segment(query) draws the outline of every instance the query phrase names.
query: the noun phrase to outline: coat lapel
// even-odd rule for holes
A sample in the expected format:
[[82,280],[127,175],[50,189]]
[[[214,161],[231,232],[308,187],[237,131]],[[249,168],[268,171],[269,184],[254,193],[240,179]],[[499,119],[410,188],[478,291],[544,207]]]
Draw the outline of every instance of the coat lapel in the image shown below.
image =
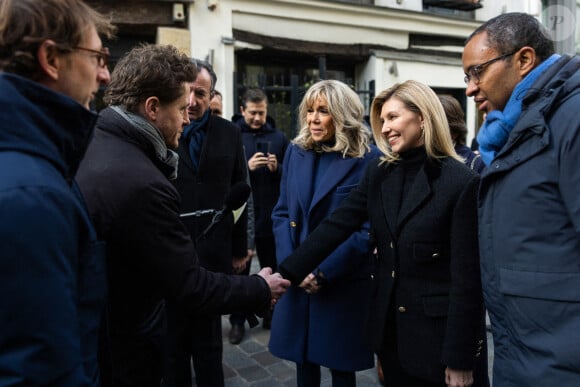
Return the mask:
[[186,145],[186,141],[179,141],[178,150],[179,157],[179,161],[178,174],[179,172],[179,168],[180,168],[184,165],[196,174],[196,172],[190,157],[189,154],[188,146]]
[[392,165],[388,165],[385,178],[381,184],[381,190],[382,206],[388,227],[392,235],[396,235],[396,228],[397,206],[399,206],[404,176],[402,168],[397,168]]
[[332,160],[314,193],[310,205],[309,212],[331,191],[335,189],[344,178],[356,166],[358,159],[356,158],[349,158],[343,159],[341,155],[335,154],[335,158]]
[[411,187],[407,197],[402,197],[401,206],[397,221],[397,228],[400,228],[403,224],[431,195],[431,187],[424,165],[424,167],[420,169]]
[[313,181],[314,162],[315,158],[314,153],[306,151],[300,147],[296,147],[297,157],[297,161],[293,166],[293,175],[297,177],[293,181],[294,186],[292,191],[297,195],[300,206],[305,214],[310,206],[309,206],[311,197]]

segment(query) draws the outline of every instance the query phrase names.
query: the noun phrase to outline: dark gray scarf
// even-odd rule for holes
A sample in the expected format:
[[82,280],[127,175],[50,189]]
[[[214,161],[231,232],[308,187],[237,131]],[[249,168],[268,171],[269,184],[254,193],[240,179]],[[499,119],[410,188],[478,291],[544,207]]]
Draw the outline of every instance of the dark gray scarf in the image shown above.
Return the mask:
[[170,171],[167,177],[171,180],[176,179],[177,175],[179,157],[177,153],[167,148],[167,146],[159,130],[143,117],[137,114],[127,111],[124,107],[116,105],[110,107],[128,122],[147,138],[154,148],[157,159],[161,162],[169,167]]

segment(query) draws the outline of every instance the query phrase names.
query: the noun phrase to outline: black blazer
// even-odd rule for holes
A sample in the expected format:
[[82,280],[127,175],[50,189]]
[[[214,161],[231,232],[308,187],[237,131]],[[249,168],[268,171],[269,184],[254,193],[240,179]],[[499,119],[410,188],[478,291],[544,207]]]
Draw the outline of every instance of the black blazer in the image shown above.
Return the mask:
[[[181,196],[180,210],[182,214],[205,209],[221,209],[224,205],[226,196],[234,184],[238,182],[246,182],[246,166],[245,155],[243,150],[240,129],[228,121],[220,117],[211,115],[206,125],[206,133],[203,143],[200,156],[199,169],[196,170],[191,160],[188,149],[188,142],[180,141],[178,151],[180,157],[179,162],[178,177],[173,182]],[[196,243],[196,248],[201,264],[209,270],[228,273],[232,272],[232,256],[241,257],[247,255],[247,218],[242,218],[234,225],[232,215],[219,223],[203,238]],[[191,216],[181,218],[194,240],[211,222],[211,214],[200,217]]]
[[[418,173],[408,194],[397,209],[403,183],[403,173],[401,165],[371,162],[362,181],[331,217],[321,224],[299,248],[280,265],[279,271],[296,285],[343,240],[369,218],[378,250],[374,279],[374,291],[367,332],[369,342],[376,352],[381,351],[385,330],[396,323],[398,355],[401,365],[408,373],[435,382],[443,382],[445,365],[457,369],[473,369],[476,359],[481,358],[486,371],[484,355],[485,332],[482,325],[484,320],[478,254],[476,193],[479,177],[461,163],[451,158],[427,161]],[[389,308],[395,308],[395,321],[387,321]]]

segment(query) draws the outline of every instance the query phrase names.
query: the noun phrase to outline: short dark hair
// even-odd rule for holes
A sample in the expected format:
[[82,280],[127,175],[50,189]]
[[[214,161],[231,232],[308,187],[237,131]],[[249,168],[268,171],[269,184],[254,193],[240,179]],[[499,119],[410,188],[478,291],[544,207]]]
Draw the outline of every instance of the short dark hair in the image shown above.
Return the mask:
[[520,49],[525,46],[532,47],[542,62],[554,53],[554,43],[547,30],[534,16],[524,13],[515,12],[499,15],[489,20],[476,29],[467,39],[465,43],[467,43],[475,36],[486,31],[489,45],[501,54],[507,54]]
[[162,104],[173,102],[182,95],[184,90],[183,86],[184,82],[194,82],[197,75],[196,67],[187,56],[171,45],[160,45],[144,44],[134,48],[118,62],[111,76],[111,81],[105,92],[104,100],[107,104],[124,106],[127,110],[135,112],[141,102],[152,96],[158,97]]
[[217,76],[212,66],[209,62],[194,58],[192,58],[192,62],[196,65],[197,71],[200,72],[202,68],[207,70],[211,78],[210,93],[213,93],[215,89],[217,81]]
[[465,123],[464,114],[463,110],[458,100],[452,96],[446,94],[444,95],[438,95],[440,101],[442,105],[446,115],[452,139],[458,143],[464,145],[466,144],[467,130]]
[[267,105],[268,101],[268,98],[264,91],[260,88],[248,88],[242,96],[241,103],[245,110],[247,102],[256,103],[265,102]]
[[36,81],[41,74],[37,55],[38,49],[45,40],[53,40],[58,50],[65,52],[71,52],[75,46],[79,45],[87,32],[89,26],[95,26],[98,34],[109,38],[113,37],[116,29],[107,18],[93,9],[82,1],[78,0],[0,0],[0,71],[13,73]]

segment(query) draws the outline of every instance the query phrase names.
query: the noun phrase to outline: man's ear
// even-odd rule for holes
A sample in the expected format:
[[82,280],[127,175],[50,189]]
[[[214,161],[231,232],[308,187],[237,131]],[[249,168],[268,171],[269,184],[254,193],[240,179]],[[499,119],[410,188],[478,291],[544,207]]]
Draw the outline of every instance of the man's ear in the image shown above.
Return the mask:
[[244,112],[244,107],[242,104],[240,107],[240,113],[243,114]]
[[50,40],[46,40],[41,43],[37,51],[37,55],[40,68],[42,72],[42,77],[47,77],[54,81],[58,80],[59,76],[59,70],[61,66],[62,68],[64,58],[60,54],[58,50],[54,41]]
[[150,96],[152,97],[147,98],[144,104],[144,110],[145,118],[152,122],[155,122],[157,118],[159,110],[160,104],[158,97],[154,96]]
[[517,61],[517,70],[522,78],[526,76],[530,72],[538,65],[538,58],[533,48],[528,46],[524,46],[515,54],[516,56],[515,60]]

